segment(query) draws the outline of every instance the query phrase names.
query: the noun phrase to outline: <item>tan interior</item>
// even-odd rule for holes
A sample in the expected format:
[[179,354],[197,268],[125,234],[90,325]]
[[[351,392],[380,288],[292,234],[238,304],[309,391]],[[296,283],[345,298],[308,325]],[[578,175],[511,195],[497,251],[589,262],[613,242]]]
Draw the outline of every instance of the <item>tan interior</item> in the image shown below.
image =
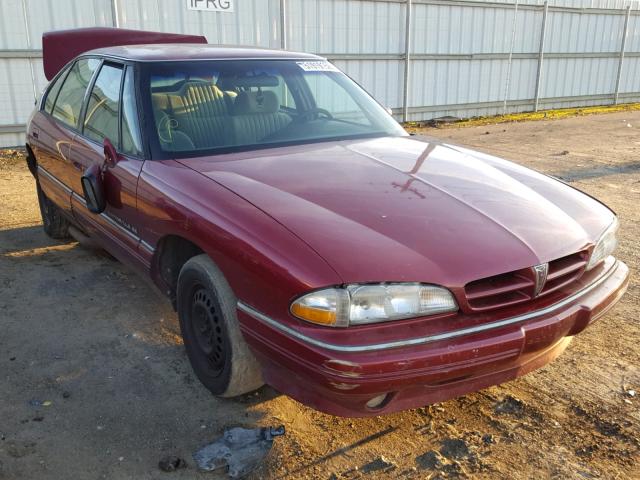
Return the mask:
[[153,94],[154,110],[163,112],[169,116],[175,129],[189,136],[196,147],[219,146],[227,144],[226,138],[229,134],[227,126],[229,111],[227,103],[231,98],[227,99],[222,91],[214,85],[202,83],[190,83],[186,84],[179,92],[164,94]]
[[237,97],[234,104],[231,120],[235,144],[255,144],[287,126],[291,121],[290,117],[279,110],[279,101],[275,93],[268,91],[243,91]]
[[162,147],[167,150],[177,151],[181,150],[213,148],[223,146],[255,144],[287,125],[291,121],[289,116],[279,110],[279,102],[277,97],[272,91],[258,92],[243,91],[239,94],[231,91],[223,91],[214,84],[201,81],[186,83],[179,91],[166,93],[152,93],[152,99],[156,124]]

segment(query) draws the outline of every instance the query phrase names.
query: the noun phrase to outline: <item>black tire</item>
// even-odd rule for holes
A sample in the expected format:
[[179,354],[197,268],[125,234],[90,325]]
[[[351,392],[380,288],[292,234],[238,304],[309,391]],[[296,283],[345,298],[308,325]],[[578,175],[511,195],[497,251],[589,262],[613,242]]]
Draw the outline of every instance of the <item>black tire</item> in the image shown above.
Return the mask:
[[236,312],[237,299],[222,273],[206,254],[201,254],[188,260],[181,269],[178,280],[177,293],[177,308],[180,325],[186,351],[193,369],[199,379],[214,395],[222,397],[233,397],[255,390],[263,385],[260,365],[252,354],[241,333]]
[[36,181],[38,200],[45,233],[50,237],[56,239],[66,239],[70,237],[69,232],[69,228],[70,224],[57,207],[43,192],[38,181]]

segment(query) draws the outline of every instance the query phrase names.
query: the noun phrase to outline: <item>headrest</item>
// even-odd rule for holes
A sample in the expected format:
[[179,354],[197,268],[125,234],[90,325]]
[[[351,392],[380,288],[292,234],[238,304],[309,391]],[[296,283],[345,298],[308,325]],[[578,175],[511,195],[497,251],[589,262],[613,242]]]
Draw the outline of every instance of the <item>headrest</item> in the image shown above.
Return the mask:
[[244,91],[239,93],[234,103],[233,114],[236,115],[240,115],[260,113],[274,113],[278,111],[279,107],[279,100],[275,93],[271,91],[256,91],[254,92]]
[[216,99],[223,97],[223,92],[217,86],[212,83],[187,81],[181,88],[179,94],[182,97],[186,97],[192,95],[196,97],[202,97],[205,99],[211,99],[209,97]]

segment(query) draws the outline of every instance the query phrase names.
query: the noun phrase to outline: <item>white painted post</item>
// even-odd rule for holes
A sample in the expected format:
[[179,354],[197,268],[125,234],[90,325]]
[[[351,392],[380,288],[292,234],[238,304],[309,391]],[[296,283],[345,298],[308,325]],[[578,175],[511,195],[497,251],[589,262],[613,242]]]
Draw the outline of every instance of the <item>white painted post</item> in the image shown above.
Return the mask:
[[411,65],[411,39],[412,17],[412,0],[406,0],[405,32],[405,52],[403,98],[403,111],[402,116],[403,122],[408,122],[409,96]]
[[280,41],[282,50],[287,50],[287,32],[286,23],[287,19],[286,12],[286,0],[280,0]]
[[614,104],[618,105],[621,78],[626,46],[626,42],[628,34],[628,27],[630,16],[631,9],[631,5],[627,6],[625,19],[621,43],[616,82],[614,97]]
[[[29,21],[26,0],[22,0],[23,17],[27,42],[27,49],[32,50],[31,34],[30,23]],[[31,80],[34,97],[34,102],[37,101],[38,95],[38,89],[36,83],[35,73],[32,59],[28,58],[27,60],[29,64]]]
[[111,0],[112,22],[113,27],[119,28],[120,27],[119,14],[119,7],[118,0]]
[[514,16],[512,28],[511,44],[510,49],[508,60],[507,73],[505,84],[505,92],[503,106],[503,114],[506,114],[508,97],[509,95],[511,75],[513,53],[515,41],[517,19],[518,7],[518,0],[516,0],[514,4]]
[[541,29],[537,71],[535,88],[534,111],[536,112],[538,111],[541,86],[541,81],[543,68],[544,54],[544,47],[546,34],[546,30],[548,10],[548,2],[544,1],[543,14]]

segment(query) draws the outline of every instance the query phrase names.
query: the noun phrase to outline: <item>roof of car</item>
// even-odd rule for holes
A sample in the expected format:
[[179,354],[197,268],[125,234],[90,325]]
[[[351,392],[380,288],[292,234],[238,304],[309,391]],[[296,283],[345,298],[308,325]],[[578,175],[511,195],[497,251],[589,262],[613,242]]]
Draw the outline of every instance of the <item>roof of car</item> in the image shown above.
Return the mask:
[[266,49],[251,47],[232,47],[204,44],[149,44],[147,45],[132,45],[101,48],[89,51],[84,55],[95,54],[114,57],[128,60],[145,62],[160,61],[203,60],[244,59],[299,59],[320,60],[324,58],[316,55],[305,53]]

